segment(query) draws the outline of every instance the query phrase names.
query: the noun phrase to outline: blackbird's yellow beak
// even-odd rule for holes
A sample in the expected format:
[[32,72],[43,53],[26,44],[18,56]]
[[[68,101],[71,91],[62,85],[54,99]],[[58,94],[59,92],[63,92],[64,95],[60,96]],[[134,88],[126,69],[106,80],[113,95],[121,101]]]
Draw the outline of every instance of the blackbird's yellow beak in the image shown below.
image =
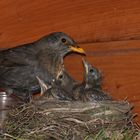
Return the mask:
[[74,46],[69,46],[71,51],[83,54],[85,54],[85,52],[82,48]]

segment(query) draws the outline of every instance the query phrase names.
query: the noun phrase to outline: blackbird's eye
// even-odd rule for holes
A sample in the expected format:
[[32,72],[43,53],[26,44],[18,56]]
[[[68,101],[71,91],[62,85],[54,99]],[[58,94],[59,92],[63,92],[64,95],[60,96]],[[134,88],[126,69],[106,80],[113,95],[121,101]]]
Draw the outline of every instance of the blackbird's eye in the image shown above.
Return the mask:
[[66,43],[68,41],[64,38],[61,39],[62,43]]

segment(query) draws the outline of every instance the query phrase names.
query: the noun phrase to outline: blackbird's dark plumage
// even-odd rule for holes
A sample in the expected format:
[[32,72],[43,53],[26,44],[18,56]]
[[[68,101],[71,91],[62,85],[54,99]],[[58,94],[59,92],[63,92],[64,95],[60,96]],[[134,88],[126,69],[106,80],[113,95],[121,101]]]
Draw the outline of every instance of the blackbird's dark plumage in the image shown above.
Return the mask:
[[73,96],[75,100],[90,101],[96,101],[111,100],[111,97],[107,95],[107,94],[102,91],[101,86],[101,73],[94,67],[85,60],[83,58],[83,63],[85,71],[84,75],[84,79],[82,83],[81,84],[77,84],[73,89]]
[[39,77],[45,82],[51,83],[52,79],[57,75],[57,73],[63,64],[63,57],[70,52],[84,53],[83,49],[79,48],[75,42],[75,41],[65,34],[61,32],[56,32],[42,38],[32,43],[27,44],[19,46],[18,46],[14,48],[6,50],[0,52],[0,88],[3,89],[9,93],[14,93],[17,95],[21,95],[25,94],[25,96],[37,90],[38,92],[40,87],[36,78],[37,75]]

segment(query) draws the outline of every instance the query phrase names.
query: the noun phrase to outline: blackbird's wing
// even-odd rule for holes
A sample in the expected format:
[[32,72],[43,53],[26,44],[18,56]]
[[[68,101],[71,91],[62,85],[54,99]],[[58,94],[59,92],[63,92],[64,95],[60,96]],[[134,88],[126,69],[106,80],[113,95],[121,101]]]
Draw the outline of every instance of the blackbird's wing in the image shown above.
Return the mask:
[[[0,52],[0,88],[14,88],[18,89],[19,88],[31,90],[35,90],[33,89],[40,86],[36,86],[38,85],[38,80],[37,82],[36,76],[38,76],[44,79],[44,80],[45,82],[48,78],[49,80],[50,75],[48,75],[48,71],[41,67],[40,66],[38,59],[36,57],[36,51],[32,47],[33,44],[28,44],[20,47],[15,48],[6,50]],[[38,91],[38,88],[37,89]]]
[[108,100],[112,100],[112,98],[101,90],[99,89],[89,89],[85,91],[85,95],[87,100],[90,101],[101,101]]
[[4,68],[5,67],[23,66],[30,65],[34,65],[36,62],[36,54],[35,56],[36,52],[35,49],[33,47],[33,42],[32,44],[28,44],[16,47],[17,48],[13,48],[6,50],[0,51],[0,66]]
[[3,71],[1,75],[0,73],[0,87],[3,88],[12,88],[12,89],[16,88],[16,89],[20,88],[24,89],[28,89],[28,91],[33,92],[33,93],[39,90],[40,88],[39,84],[38,83],[38,79],[37,81],[36,76],[38,76],[42,78],[46,82],[50,83],[50,82],[52,78],[52,76],[47,72],[48,71],[41,68],[42,67],[36,66],[36,67],[28,65],[28,66],[5,67],[4,70],[0,68],[0,71]]
[[32,83],[32,81],[36,81],[37,84],[37,80],[35,78],[34,68],[30,66],[16,66],[14,67],[7,67],[1,68],[0,66],[0,86],[8,86],[12,88],[28,87],[28,85],[34,84],[36,83]]
[[[36,53],[32,50],[34,49],[28,48],[31,46],[29,45],[24,45],[24,46],[11,49],[5,50],[0,52],[0,86],[3,85],[5,85],[12,86],[12,85],[17,87],[22,85],[24,88],[24,84],[26,85],[28,84],[30,80],[27,80],[33,77],[34,77],[34,65],[36,65],[38,63],[36,58],[34,54]],[[30,77],[27,76],[31,75],[30,76]],[[25,83],[22,82],[25,81]]]

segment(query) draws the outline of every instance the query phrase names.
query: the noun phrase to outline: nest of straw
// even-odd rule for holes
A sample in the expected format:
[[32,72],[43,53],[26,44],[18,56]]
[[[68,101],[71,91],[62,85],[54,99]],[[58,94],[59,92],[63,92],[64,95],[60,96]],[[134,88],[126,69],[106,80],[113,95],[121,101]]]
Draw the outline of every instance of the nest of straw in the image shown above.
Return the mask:
[[104,139],[102,138],[112,139],[114,136],[114,139],[123,139],[127,133],[127,138],[132,138],[136,137],[139,133],[137,128],[133,121],[134,116],[132,113],[132,106],[126,101],[117,101],[91,102],[69,102],[47,101],[35,102],[18,106],[10,111],[6,120],[4,124],[4,132],[1,138],[7,140],[7,139],[28,140],[63,140],[61,139],[68,140],[79,140],[86,139],[84,140],[99,139]]

